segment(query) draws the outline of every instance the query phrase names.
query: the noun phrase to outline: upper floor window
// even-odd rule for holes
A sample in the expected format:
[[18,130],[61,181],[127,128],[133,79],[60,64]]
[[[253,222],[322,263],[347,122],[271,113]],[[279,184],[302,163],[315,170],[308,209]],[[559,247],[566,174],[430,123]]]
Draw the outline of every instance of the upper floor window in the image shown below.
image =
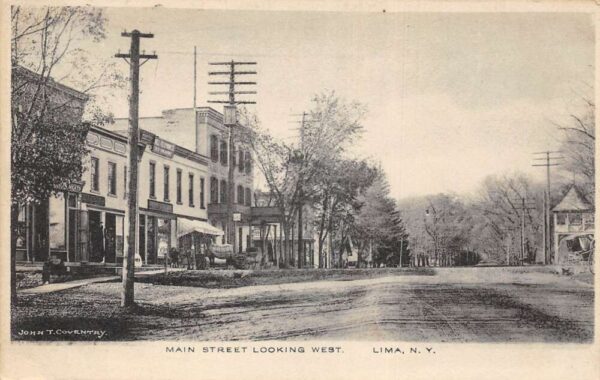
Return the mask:
[[240,185],[238,185],[237,188],[237,203],[243,205],[244,203],[244,188]]
[[219,156],[218,137],[215,135],[211,135],[210,138],[210,156],[212,160],[212,161],[216,162],[219,160]]
[[211,177],[210,182],[210,204],[214,204],[218,203],[219,189],[219,183],[216,177]]
[[572,225],[581,225],[582,223],[582,214],[580,213],[569,213],[568,217],[569,219],[569,224]]
[[244,172],[245,163],[244,160],[244,152],[241,150],[239,150],[238,159],[238,168],[239,172]]
[[594,225],[594,214],[592,213],[584,213],[583,216],[583,221],[586,226],[586,228],[593,227]]
[[188,189],[189,201],[189,205],[190,207],[194,207],[194,174],[190,173],[189,174]]
[[125,164],[124,168],[123,173],[123,197],[126,198],[127,196],[127,177],[128,173],[127,171],[127,167]]
[[228,196],[228,192],[227,181],[223,180],[221,180],[220,183],[220,203],[227,203]]
[[176,202],[179,204],[183,203],[182,202],[182,171],[179,169],[177,169],[176,174]]
[[91,161],[91,181],[90,186],[92,191],[99,191],[99,159],[92,156]]
[[111,195],[116,195],[117,187],[117,182],[116,163],[110,162],[108,164],[108,194]]
[[250,188],[246,188],[245,191],[245,202],[246,206],[250,206],[252,205],[251,192]]
[[149,165],[149,196],[153,198],[157,197],[156,196],[155,181],[156,169],[156,165],[154,162],[150,162]]
[[227,165],[228,161],[228,155],[227,142],[223,141],[221,141],[220,146],[220,161],[222,165]]
[[249,151],[246,151],[245,154],[245,170],[247,174],[250,174],[251,172],[252,164],[252,160],[251,155]]
[[200,178],[200,208],[203,209],[205,208],[205,180],[204,178]]
[[164,179],[163,183],[164,191],[164,200],[165,202],[169,202],[170,197],[169,193],[170,187],[169,178],[170,180],[170,170],[169,166],[164,165]]

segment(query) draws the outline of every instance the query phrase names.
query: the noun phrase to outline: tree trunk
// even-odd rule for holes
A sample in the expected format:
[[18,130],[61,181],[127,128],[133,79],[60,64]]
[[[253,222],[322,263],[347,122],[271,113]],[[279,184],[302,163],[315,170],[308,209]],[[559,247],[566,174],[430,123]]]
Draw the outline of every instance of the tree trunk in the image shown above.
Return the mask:
[[329,219],[328,233],[329,241],[329,245],[327,263],[328,267],[332,267],[333,251],[333,225],[332,216],[330,216]]
[[325,268],[326,264],[323,251],[323,247],[326,236],[325,231],[325,218],[328,208],[328,204],[329,202],[327,196],[323,199],[323,212],[322,210],[319,226],[319,268]]
[[11,248],[11,261],[10,265],[11,275],[11,304],[14,308],[17,303],[16,282],[16,245],[17,229],[19,208],[18,204],[11,203],[11,236],[10,240]]

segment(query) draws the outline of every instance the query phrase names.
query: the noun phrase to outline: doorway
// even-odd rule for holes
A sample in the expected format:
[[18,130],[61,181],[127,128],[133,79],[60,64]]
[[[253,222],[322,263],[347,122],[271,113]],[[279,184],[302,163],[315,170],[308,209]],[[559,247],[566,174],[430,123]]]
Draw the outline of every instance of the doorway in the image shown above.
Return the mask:
[[101,212],[89,210],[88,214],[89,218],[90,249],[90,262],[101,262],[104,258],[104,229],[101,218]]
[[116,261],[116,214],[105,213],[105,229],[104,233],[105,243],[105,263],[115,263]]

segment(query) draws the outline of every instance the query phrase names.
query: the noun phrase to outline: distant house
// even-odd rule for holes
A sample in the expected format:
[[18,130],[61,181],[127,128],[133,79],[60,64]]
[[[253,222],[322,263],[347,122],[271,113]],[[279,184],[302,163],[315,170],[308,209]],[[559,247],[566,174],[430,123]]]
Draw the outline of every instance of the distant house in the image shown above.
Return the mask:
[[587,256],[591,248],[591,244],[594,239],[594,207],[583,195],[575,186],[570,188],[562,199],[552,210],[554,218],[554,264],[575,264],[579,262],[587,260]]

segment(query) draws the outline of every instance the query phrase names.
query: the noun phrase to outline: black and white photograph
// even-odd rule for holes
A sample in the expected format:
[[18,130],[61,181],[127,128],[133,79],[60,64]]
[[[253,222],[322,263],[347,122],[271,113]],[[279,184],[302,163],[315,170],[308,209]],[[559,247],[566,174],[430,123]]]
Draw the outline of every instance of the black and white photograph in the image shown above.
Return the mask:
[[[366,344],[366,358],[418,356],[433,366],[449,343],[456,356],[460,347],[521,345],[588,350],[594,345],[596,12],[594,8],[480,12],[401,10],[373,5],[363,10],[243,7],[234,9],[154,4],[122,6],[14,2],[4,4],[3,68],[4,122],[5,170],[3,174],[4,241],[7,306],[3,335],[21,350],[45,346],[77,348],[164,342],[162,355],[213,355],[234,365],[239,355],[285,355],[301,359],[318,351],[344,361],[345,344]],[[138,378],[135,373],[110,373],[102,378]]]

